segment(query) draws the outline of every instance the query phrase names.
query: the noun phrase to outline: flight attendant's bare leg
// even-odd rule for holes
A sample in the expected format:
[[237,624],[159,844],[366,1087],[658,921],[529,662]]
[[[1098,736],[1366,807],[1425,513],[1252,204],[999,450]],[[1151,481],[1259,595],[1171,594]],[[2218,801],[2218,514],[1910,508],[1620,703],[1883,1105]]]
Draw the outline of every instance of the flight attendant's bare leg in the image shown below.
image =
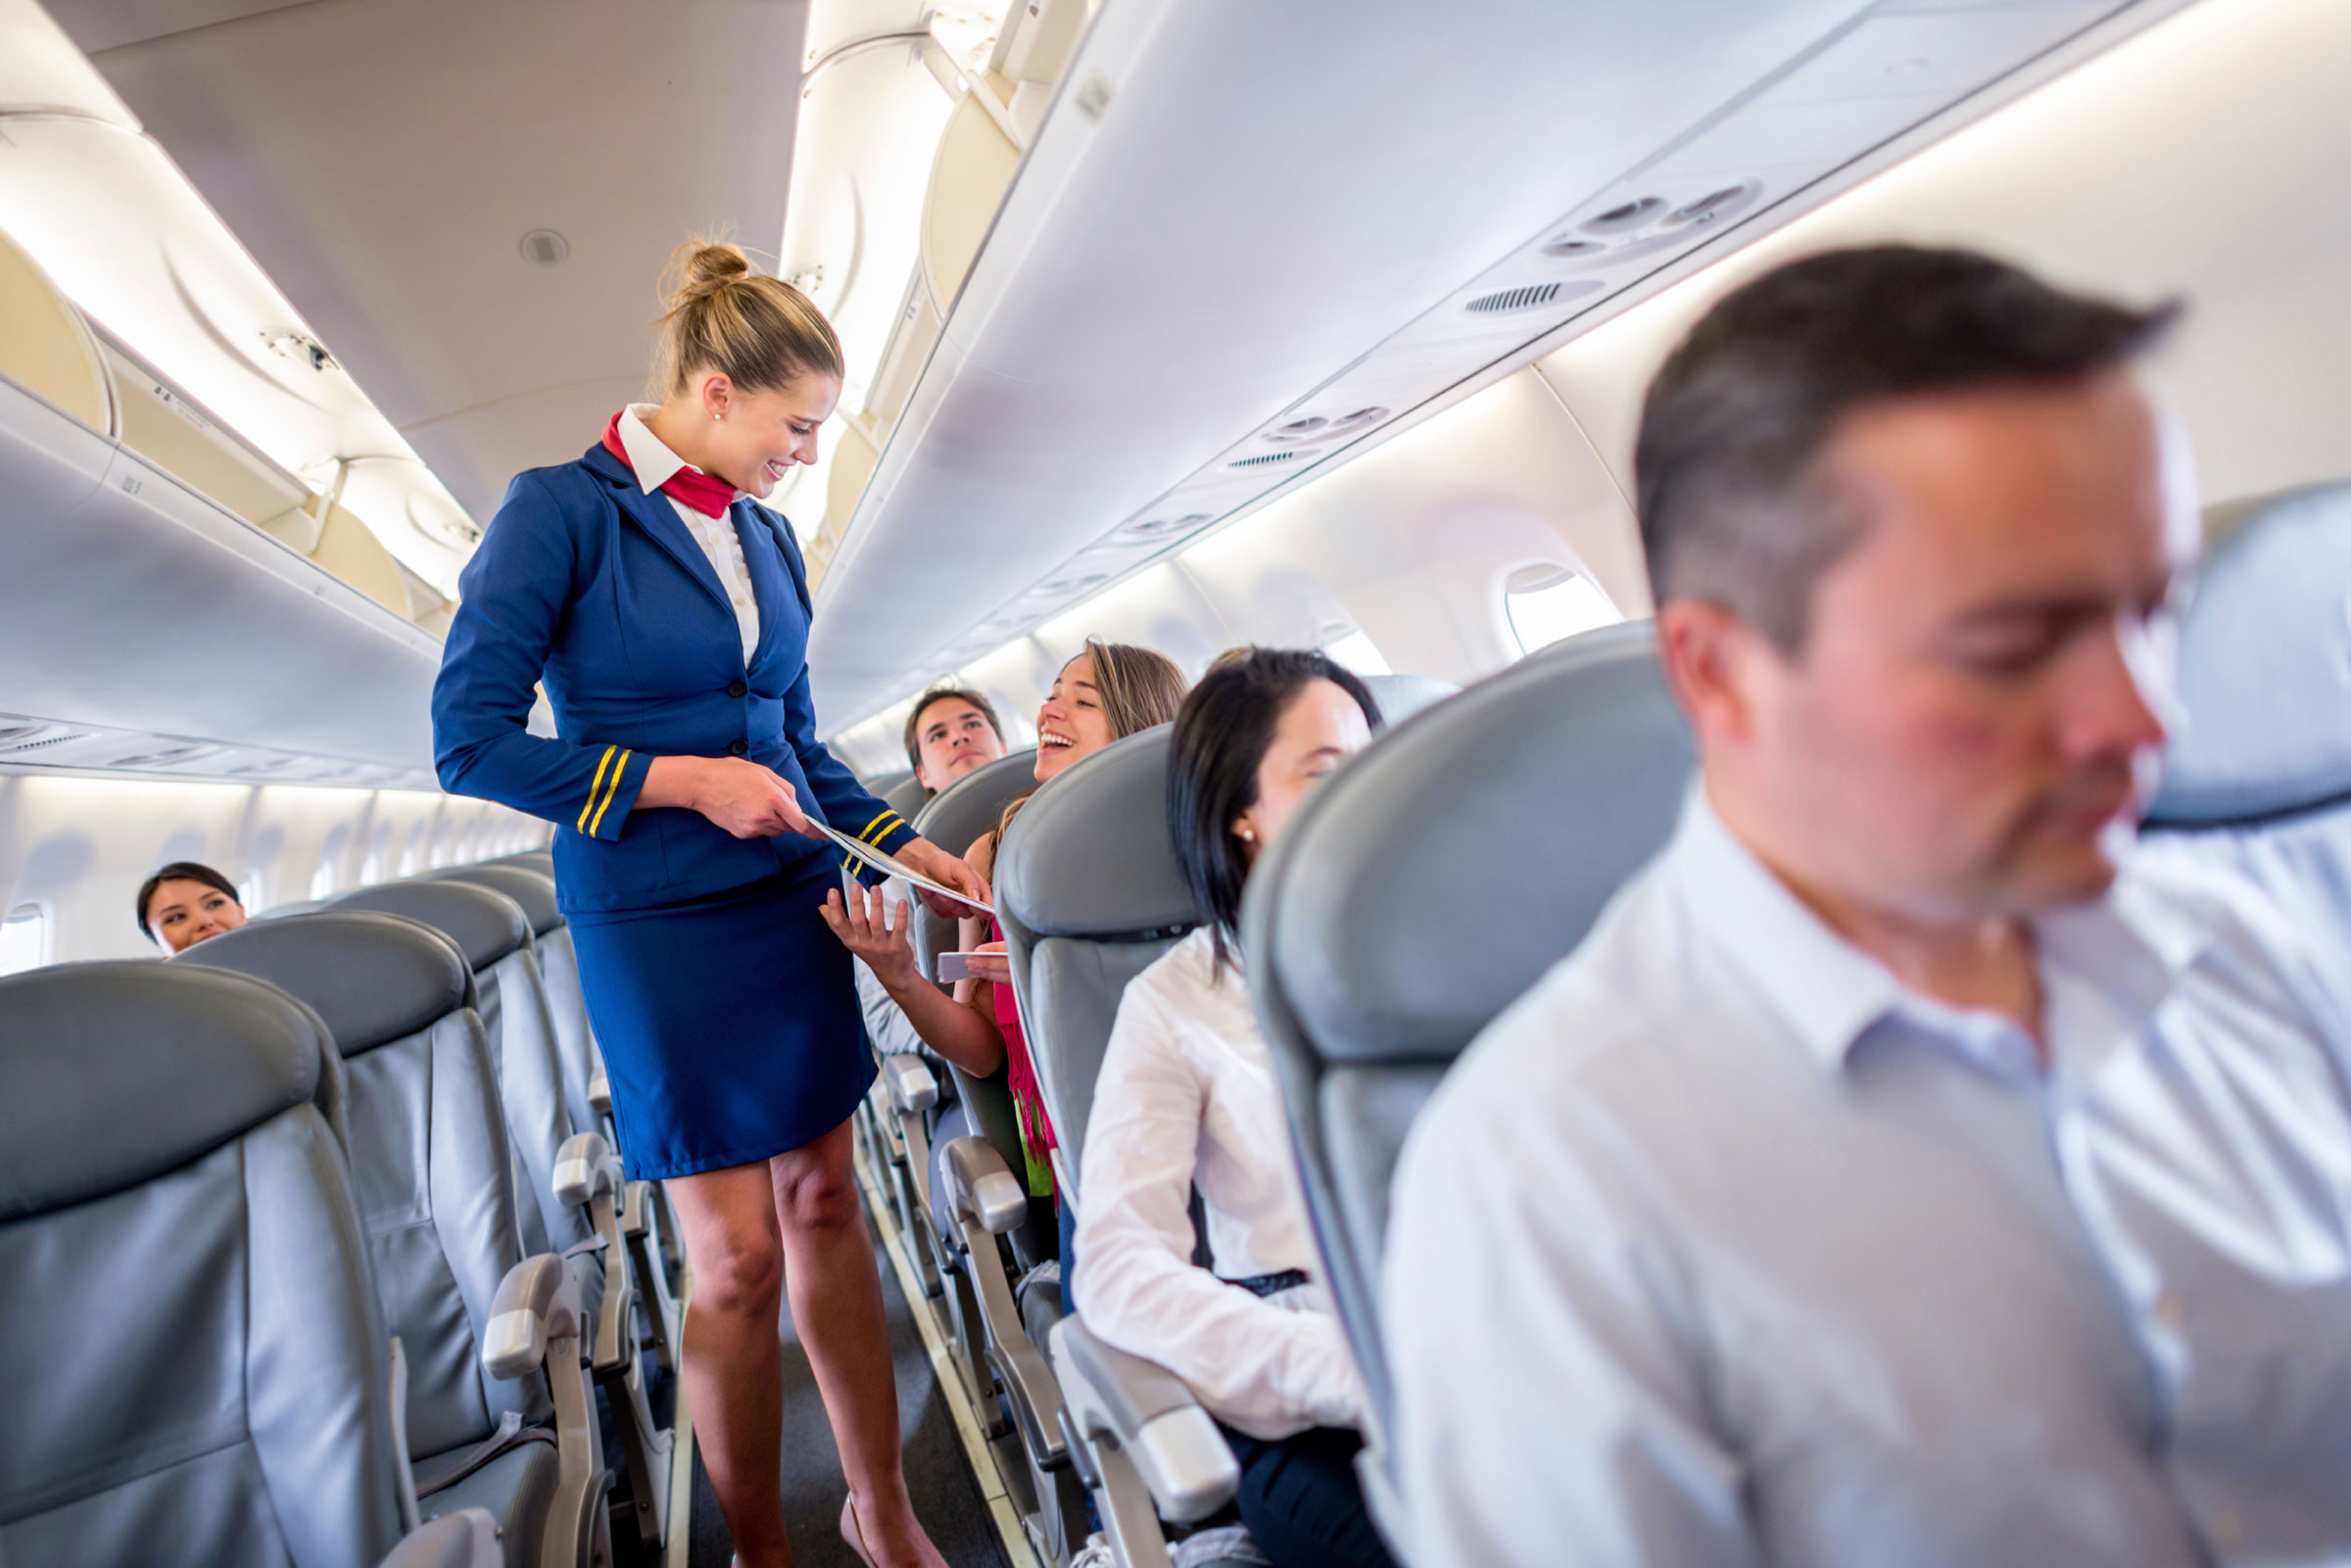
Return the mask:
[[782,1378],[779,1315],[789,1276],[794,1326],[815,1372],[853,1498],[862,1544],[882,1568],[944,1568],[944,1562],[915,1520],[900,1466],[896,1397],[877,1271],[850,1172],[850,1132],[845,1122],[814,1143],[766,1163],[672,1179],[667,1185],[684,1236],[694,1278],[679,1372],[702,1456],[744,1568],[786,1568],[792,1561],[782,1519],[780,1483]]

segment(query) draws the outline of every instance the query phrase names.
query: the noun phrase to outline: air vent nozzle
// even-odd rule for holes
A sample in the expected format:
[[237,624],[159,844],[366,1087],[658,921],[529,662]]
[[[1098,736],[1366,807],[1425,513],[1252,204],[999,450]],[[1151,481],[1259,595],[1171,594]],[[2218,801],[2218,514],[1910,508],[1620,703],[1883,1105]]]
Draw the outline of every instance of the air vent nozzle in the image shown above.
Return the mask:
[[1467,314],[1512,314],[1541,308],[1553,302],[1561,292],[1562,286],[1559,281],[1540,284],[1523,285],[1479,296],[1467,302],[1463,309]]
[[1249,469],[1293,461],[1301,454],[1295,451],[1279,451],[1243,457],[1228,463],[1227,467],[1235,469]]

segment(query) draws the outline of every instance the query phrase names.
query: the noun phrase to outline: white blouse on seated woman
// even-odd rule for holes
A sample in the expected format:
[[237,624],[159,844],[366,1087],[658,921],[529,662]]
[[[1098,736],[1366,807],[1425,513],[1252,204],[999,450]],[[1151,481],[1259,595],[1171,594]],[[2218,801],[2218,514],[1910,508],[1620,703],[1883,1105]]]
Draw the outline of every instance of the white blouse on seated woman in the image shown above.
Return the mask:
[[[1233,953],[1218,973],[1210,930],[1203,927],[1177,945],[1126,987],[1096,1087],[1079,1181],[1076,1301],[1086,1323],[1103,1341],[1158,1362],[1181,1378],[1216,1418],[1252,1437],[1278,1440],[1317,1426],[1359,1427],[1366,1395],[1325,1290],[1311,1280],[1263,1296],[1236,1282],[1319,1269],[1272,1066]],[[1195,1186],[1202,1200],[1214,1271],[1196,1265],[1189,1200]]]

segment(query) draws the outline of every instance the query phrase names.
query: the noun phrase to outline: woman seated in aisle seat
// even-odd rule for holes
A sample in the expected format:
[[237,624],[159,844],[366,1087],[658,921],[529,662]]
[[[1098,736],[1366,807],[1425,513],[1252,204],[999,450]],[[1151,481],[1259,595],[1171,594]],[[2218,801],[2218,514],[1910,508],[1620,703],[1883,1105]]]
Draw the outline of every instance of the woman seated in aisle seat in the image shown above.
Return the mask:
[[[1255,648],[1214,666],[1184,702],[1174,732],[1166,789],[1171,835],[1203,925],[1126,987],[1096,1087],[1079,1186],[1084,1205],[1075,1241],[1077,1307],[1099,1338],[1176,1372],[1223,1426],[1243,1472],[1235,1502],[1252,1538],[1276,1568],[1390,1563],[1354,1475],[1365,1393],[1339,1323],[1312,1271],[1319,1267],[1268,1047],[1255,1020],[1235,941],[1247,875],[1315,784],[1367,743],[1379,711],[1356,675],[1318,652]],[[1196,1266],[1189,1201],[1198,1190],[1213,1267]]]
[[[932,1050],[977,1076],[1004,1066],[1019,1117],[1030,1194],[1041,1198],[1054,1193],[1050,1160],[1055,1143],[1016,1009],[1001,930],[993,921],[964,920],[959,946],[984,954],[971,965],[977,978],[958,982],[952,999],[936,991],[915,967],[902,904],[892,927],[886,898],[876,889],[845,905],[839,892],[829,893],[824,917],[840,939],[869,966]],[[1080,759],[1118,739],[1174,719],[1187,686],[1178,666],[1155,650],[1088,639],[1083,650],[1063,666],[1036,717],[1038,741],[1033,775],[1040,786]],[[1009,805],[996,827],[972,844],[967,859],[984,877],[990,875],[996,844],[1032,791]],[[1065,1254],[1073,1217],[1065,1205],[1060,1211]]]
[[220,872],[200,863],[181,861],[163,866],[140,886],[135,905],[139,929],[170,954],[176,954],[199,942],[244,926],[246,914],[235,886]]

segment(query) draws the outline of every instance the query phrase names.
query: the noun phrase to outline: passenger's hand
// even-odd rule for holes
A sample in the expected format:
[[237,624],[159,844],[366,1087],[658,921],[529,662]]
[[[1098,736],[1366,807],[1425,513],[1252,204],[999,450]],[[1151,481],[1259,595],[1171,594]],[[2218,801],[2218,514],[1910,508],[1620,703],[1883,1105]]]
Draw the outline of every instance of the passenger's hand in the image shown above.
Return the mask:
[[[935,881],[969,894],[984,903],[992,901],[992,891],[986,879],[967,863],[943,851],[930,841],[917,837],[891,852],[897,860]],[[984,914],[984,910],[948,899],[927,889],[916,889],[928,907],[942,918],[952,919]]]
[[844,900],[840,889],[830,890],[819,915],[851,954],[864,961],[888,989],[922,979],[910,942],[911,908],[904,900],[894,904],[894,916],[883,889],[858,887]]
[[967,962],[969,974],[975,979],[999,984],[1010,984],[1012,979],[1006,942],[992,941],[973,950]]
[[811,826],[798,804],[793,786],[768,767],[742,757],[659,757],[652,763],[640,795],[640,804],[686,807],[697,812],[739,839],[748,839],[794,832],[823,841],[823,835]]

